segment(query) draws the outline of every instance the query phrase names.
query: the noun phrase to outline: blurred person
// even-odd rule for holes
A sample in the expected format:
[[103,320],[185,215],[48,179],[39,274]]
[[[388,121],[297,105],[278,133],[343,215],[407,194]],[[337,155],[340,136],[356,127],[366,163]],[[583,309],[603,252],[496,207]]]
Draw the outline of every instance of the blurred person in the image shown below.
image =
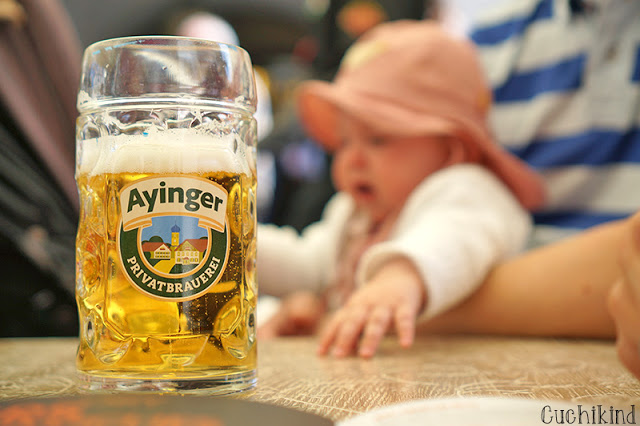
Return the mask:
[[503,7],[481,15],[471,36],[477,46],[493,91],[494,102],[490,115],[491,127],[498,142],[540,172],[549,187],[549,202],[534,215],[536,226],[532,245],[546,244],[602,223],[627,217],[640,207],[640,192],[632,190],[640,178],[640,89],[640,1],[577,0],[524,0],[516,2],[506,2]]
[[74,298],[75,280],[75,237],[78,214],[78,199],[74,176],[74,142],[76,110],[75,103],[79,79],[81,48],[67,12],[57,0],[7,0],[2,3],[0,18],[0,133],[0,262],[3,272],[0,309],[0,337],[53,336],[72,336],[78,333],[77,311]]
[[521,1],[489,13],[484,25],[471,36],[478,43],[486,70],[494,87],[495,106],[490,116],[499,141],[536,167],[540,167],[547,180],[551,200],[536,218],[535,248],[499,264],[489,272],[483,284],[463,303],[420,325],[420,332],[484,333],[514,335],[614,338],[617,334],[612,318],[617,321],[618,350],[622,361],[637,375],[640,355],[638,351],[639,308],[635,295],[637,286],[634,266],[638,259],[632,240],[637,233],[637,219],[624,219],[639,207],[638,193],[633,191],[637,157],[640,98],[638,2]]
[[[328,321],[320,340],[319,353],[343,356],[356,352],[363,357],[373,356],[384,333],[394,328],[403,347],[412,343],[416,321],[429,319],[460,302],[478,286],[491,266],[521,251],[528,237],[531,221],[527,210],[542,205],[545,191],[535,172],[493,143],[485,119],[491,96],[471,45],[446,33],[437,23],[428,21],[397,21],[380,25],[365,34],[347,52],[332,83],[314,81],[301,84],[298,103],[301,122],[310,136],[333,154],[332,176],[338,192],[329,202],[320,221],[306,228],[301,235],[291,229],[262,225],[258,229],[258,269],[261,291],[280,296],[305,290],[322,295],[322,300],[301,292],[283,303],[284,310],[259,329],[259,336],[313,331],[328,309],[338,311]],[[293,319],[290,307],[302,314]]]
[[467,301],[426,325],[428,331],[610,338],[616,337],[615,318],[620,358],[638,375],[640,311],[636,296],[637,217],[628,219],[640,206],[640,192],[634,190],[640,176],[640,86],[640,1],[607,1],[527,0],[509,4],[488,14],[471,36],[479,48],[494,91],[495,104],[489,117],[498,141],[540,171],[549,188],[549,202],[535,214],[533,250],[499,265],[491,271],[483,285]]
[[[178,18],[173,24],[175,28],[171,31],[179,36],[205,39],[232,45],[240,46],[240,41],[236,32],[230,23],[220,16],[204,10],[194,10],[186,13]],[[257,208],[259,217],[264,217],[272,209],[275,189],[275,158],[271,152],[259,149],[257,159],[258,167],[261,171],[257,188]],[[258,141],[264,140],[273,130],[274,122],[271,98],[268,82],[268,74],[260,68],[254,65],[254,74],[256,86],[258,103],[254,117],[257,122]]]
[[[217,15],[203,10],[195,10],[182,17],[179,21],[175,23],[175,34],[181,36],[205,39],[237,46],[241,46],[240,41],[236,32],[229,22]],[[273,116],[270,93],[266,76],[263,72],[256,72],[254,75],[256,83],[257,96],[258,100],[257,109],[254,116],[258,124],[258,140],[262,140],[270,133],[273,128]]]
[[[261,145],[262,149],[272,151],[276,158],[276,183],[273,210],[261,218],[263,222],[291,226],[300,231],[310,224],[320,219],[322,210],[335,191],[330,176],[331,155],[325,152],[305,132],[296,116],[294,97],[289,94],[295,91],[288,88],[286,92],[286,102],[280,103],[276,116],[277,122],[274,130]],[[433,8],[437,1],[433,0],[330,0],[326,9],[311,26],[311,33],[298,41],[290,56],[289,69],[284,71],[287,86],[291,88],[308,79],[330,80],[335,74],[346,49],[363,33],[382,22],[404,19],[430,19],[436,17]],[[284,67],[271,68],[274,79],[282,82],[281,72]],[[299,70],[291,77],[291,69]]]

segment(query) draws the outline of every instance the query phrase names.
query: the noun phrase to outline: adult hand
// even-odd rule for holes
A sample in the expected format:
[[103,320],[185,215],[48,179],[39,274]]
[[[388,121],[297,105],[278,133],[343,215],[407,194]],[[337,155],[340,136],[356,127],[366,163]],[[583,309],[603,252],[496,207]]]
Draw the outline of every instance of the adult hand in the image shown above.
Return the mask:
[[620,255],[620,260],[622,275],[611,291],[608,302],[609,310],[615,321],[617,333],[617,349],[620,360],[634,375],[640,379],[640,212],[628,221],[629,230],[623,240]]

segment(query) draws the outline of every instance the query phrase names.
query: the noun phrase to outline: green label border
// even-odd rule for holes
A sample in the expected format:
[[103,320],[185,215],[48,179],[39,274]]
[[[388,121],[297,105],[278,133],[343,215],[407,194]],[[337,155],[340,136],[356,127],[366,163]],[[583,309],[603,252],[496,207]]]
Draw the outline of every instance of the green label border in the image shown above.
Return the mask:
[[219,232],[212,229],[208,229],[210,244],[206,259],[200,263],[201,267],[195,268],[195,273],[188,275],[181,273],[180,277],[170,278],[160,275],[148,267],[140,252],[139,235],[141,228],[136,228],[129,231],[122,230],[122,220],[120,220],[117,245],[121,265],[129,282],[138,290],[151,297],[162,300],[181,301],[194,299],[203,294],[219,281],[226,267],[229,243],[229,233],[226,221],[224,232]]

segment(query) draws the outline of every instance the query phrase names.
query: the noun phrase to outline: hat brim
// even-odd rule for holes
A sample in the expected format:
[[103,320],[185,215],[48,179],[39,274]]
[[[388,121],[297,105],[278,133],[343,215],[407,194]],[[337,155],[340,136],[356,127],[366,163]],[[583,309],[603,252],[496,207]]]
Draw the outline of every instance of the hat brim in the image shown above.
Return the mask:
[[298,111],[300,119],[309,136],[329,151],[333,151],[339,146],[341,138],[339,132],[341,115],[354,119],[374,129],[375,133],[380,135],[391,134],[398,136],[415,136],[437,134],[450,134],[454,129],[454,125],[447,120],[439,117],[413,113],[405,108],[394,105],[394,100],[377,98],[345,87],[322,81],[310,81],[301,85],[298,92]]
[[454,135],[463,142],[468,156],[462,161],[483,164],[494,172],[513,192],[526,209],[535,209],[541,207],[545,200],[545,189],[541,178],[526,163],[497,145],[490,137],[488,130],[473,120],[465,120],[463,115],[451,118],[417,113],[395,105],[393,100],[373,97],[337,84],[320,81],[309,81],[300,86],[298,94],[298,111],[300,119],[308,135],[327,150],[334,151],[341,143],[339,116],[344,115],[370,126],[376,133],[410,137],[440,134],[447,135]]

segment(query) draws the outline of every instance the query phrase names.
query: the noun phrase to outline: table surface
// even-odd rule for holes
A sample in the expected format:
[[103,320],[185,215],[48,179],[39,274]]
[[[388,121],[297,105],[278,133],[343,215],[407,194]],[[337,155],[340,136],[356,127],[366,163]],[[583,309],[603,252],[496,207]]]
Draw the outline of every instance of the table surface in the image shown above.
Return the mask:
[[[235,397],[270,403],[320,415],[335,420],[341,420],[388,404],[419,399],[479,396],[571,401],[586,404],[606,404],[626,406],[640,403],[640,383],[618,362],[613,341],[454,336],[429,336],[419,338],[411,349],[402,349],[391,339],[385,341],[378,355],[371,360],[322,358],[315,355],[315,341],[311,338],[280,338],[259,343],[258,384],[255,390]],[[70,396],[79,394],[75,381],[75,350],[78,340],[71,338],[0,339],[0,401],[19,400],[24,398]]]

